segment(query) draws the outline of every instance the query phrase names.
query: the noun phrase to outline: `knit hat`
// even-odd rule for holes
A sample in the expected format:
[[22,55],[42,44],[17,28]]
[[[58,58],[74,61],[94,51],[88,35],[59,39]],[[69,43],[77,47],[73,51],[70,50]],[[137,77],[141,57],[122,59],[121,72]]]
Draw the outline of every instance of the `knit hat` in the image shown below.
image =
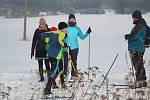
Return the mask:
[[133,12],[132,17],[137,19],[140,20],[142,19],[142,15],[140,11],[141,10],[137,10]]
[[68,27],[67,23],[63,22],[60,22],[58,25],[58,29],[61,30]]
[[39,23],[39,25],[46,25],[46,20],[44,18],[40,18]]
[[72,18],[76,19],[74,14],[70,14],[69,17],[70,20]]
[[56,27],[52,27],[51,26],[50,31],[57,31],[57,28]]

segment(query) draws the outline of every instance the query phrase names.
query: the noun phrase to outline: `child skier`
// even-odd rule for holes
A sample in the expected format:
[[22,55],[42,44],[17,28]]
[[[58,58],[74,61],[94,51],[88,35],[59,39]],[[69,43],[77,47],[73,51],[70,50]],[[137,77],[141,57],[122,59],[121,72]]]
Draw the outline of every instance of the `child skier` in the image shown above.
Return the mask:
[[[64,22],[60,22],[58,25],[58,30],[52,30],[49,34],[48,32],[46,38],[47,36],[49,37],[48,42],[49,42],[48,53],[49,60],[51,64],[50,77],[49,75],[48,81],[44,90],[44,94],[46,95],[51,94],[51,88],[53,83],[58,75],[60,74],[61,85],[63,89],[64,88],[67,86],[64,84],[64,74],[63,70],[64,71],[62,59],[62,48],[64,45],[64,40],[66,33],[67,27],[68,27],[66,23]],[[46,40],[47,42],[47,39]]]

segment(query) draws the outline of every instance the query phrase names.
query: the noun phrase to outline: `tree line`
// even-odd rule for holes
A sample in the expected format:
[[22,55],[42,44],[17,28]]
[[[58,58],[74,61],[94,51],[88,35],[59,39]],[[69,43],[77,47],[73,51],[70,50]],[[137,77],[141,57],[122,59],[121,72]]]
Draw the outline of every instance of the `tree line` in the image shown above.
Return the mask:
[[[133,10],[138,9],[144,12],[146,12],[150,11],[150,0],[27,0],[28,2],[28,16],[36,16],[40,13],[38,12],[46,12],[49,14],[57,14],[58,12],[62,13],[66,13],[66,14],[70,13],[93,14],[98,14],[105,13],[104,10],[105,9],[113,9],[115,12],[120,14],[131,13]],[[22,17],[23,16],[24,8],[24,0],[0,0],[0,16],[5,16],[10,15]]]

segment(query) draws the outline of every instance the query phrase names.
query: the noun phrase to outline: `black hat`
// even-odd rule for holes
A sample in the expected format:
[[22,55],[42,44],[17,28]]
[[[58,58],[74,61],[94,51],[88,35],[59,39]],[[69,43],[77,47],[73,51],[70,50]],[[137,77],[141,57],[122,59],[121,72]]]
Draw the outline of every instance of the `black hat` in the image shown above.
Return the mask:
[[63,22],[60,22],[58,25],[58,29],[61,30],[68,27],[67,23]]
[[139,20],[142,19],[142,15],[140,11],[141,10],[137,10],[133,12],[132,17],[133,17]]
[[70,14],[69,17],[69,19],[74,18],[75,20],[75,15],[74,14]]

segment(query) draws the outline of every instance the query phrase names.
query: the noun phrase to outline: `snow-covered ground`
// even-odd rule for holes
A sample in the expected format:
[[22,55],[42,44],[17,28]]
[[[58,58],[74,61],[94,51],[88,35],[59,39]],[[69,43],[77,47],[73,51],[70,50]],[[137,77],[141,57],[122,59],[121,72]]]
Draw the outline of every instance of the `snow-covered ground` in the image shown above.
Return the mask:
[[[43,87],[45,84],[41,85],[37,82],[38,80],[38,75],[35,73],[38,68],[37,62],[33,59],[30,58],[31,44],[32,37],[36,28],[38,27],[39,17],[29,18],[27,20],[27,36],[30,41],[21,41],[23,36],[23,19],[5,19],[2,17],[0,17],[0,47],[1,45],[0,52],[0,86],[0,92],[4,89],[1,87],[5,87],[5,89],[10,89],[7,87],[11,87],[13,92],[10,99],[13,100],[19,100],[21,98],[20,100],[27,99],[25,95],[30,88],[37,88],[36,85]],[[124,38],[124,35],[130,32],[131,28],[133,27],[132,22],[131,15],[113,15],[106,14],[108,15],[77,15],[76,17],[78,24],[85,33],[90,25],[92,29],[91,38],[91,66],[96,66],[100,68],[100,72],[99,75],[105,74],[112,63],[118,52],[119,54],[117,60],[114,65],[108,76],[111,83],[124,83],[124,78],[129,69],[126,63],[125,56],[127,52],[127,43]],[[79,46],[78,67],[79,69],[83,70],[87,69],[88,65],[88,39],[83,41],[79,39],[80,48]],[[61,21],[68,21],[68,15],[58,15],[56,16],[47,16],[45,17],[49,26],[49,27],[56,26]],[[150,60],[149,56],[150,52],[150,49],[147,49],[144,57],[146,62],[145,65],[147,72],[147,77],[149,68],[148,63]],[[142,15],[150,26],[150,14]],[[16,95],[19,90],[18,97],[18,99]],[[130,59],[128,56],[128,60],[130,63]]]

